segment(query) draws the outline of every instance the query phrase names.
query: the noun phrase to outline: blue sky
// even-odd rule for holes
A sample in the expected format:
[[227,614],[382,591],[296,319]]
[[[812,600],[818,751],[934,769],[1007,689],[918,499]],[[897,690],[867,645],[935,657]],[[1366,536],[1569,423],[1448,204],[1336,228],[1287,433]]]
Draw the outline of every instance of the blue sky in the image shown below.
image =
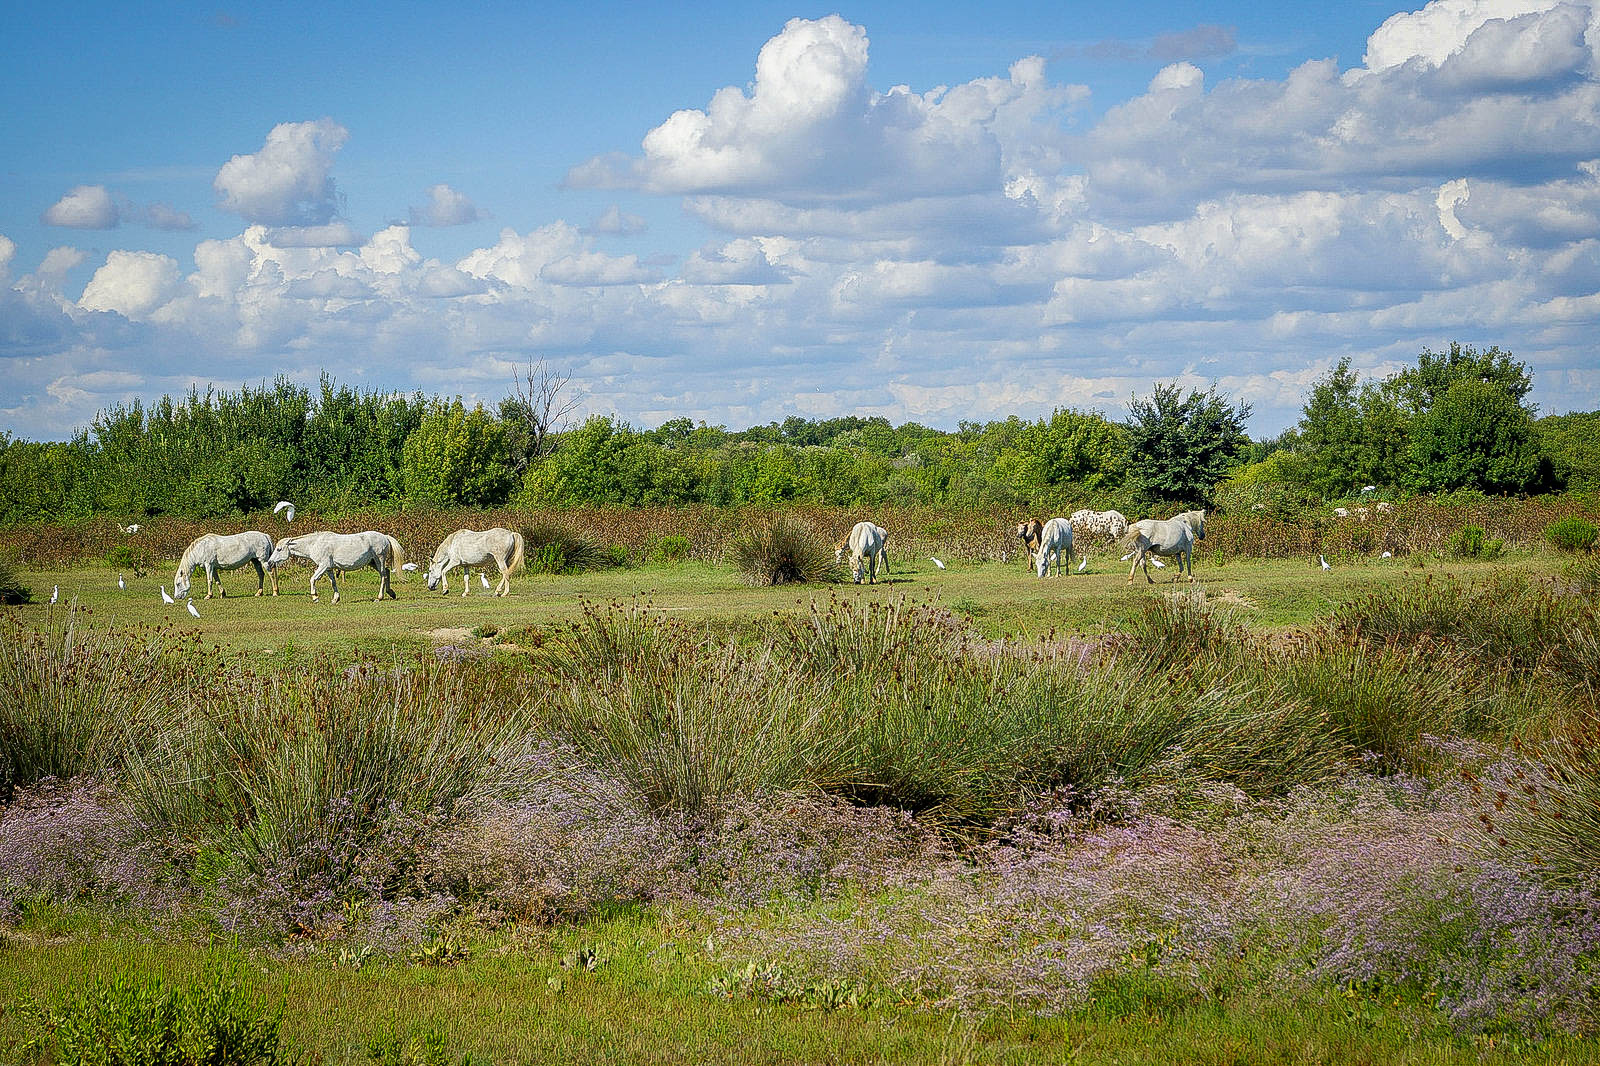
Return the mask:
[[784,417],[859,413],[939,425],[1076,406],[1121,416],[1129,396],[1173,379],[1250,400],[1258,436],[1293,424],[1310,383],[1342,357],[1378,376],[1453,340],[1508,349],[1531,365],[1542,411],[1600,408],[1600,18],[1592,0],[1439,0],[1421,9],[1353,2],[1264,11],[1258,4],[860,4],[817,10],[762,3],[710,4],[691,16],[657,5],[270,5],[255,9],[69,4],[0,11],[0,84],[0,431],[40,439],[66,436],[107,405],[213,383],[228,389],[285,375],[496,401],[531,358],[570,372],[592,411],[650,426],[678,414],[737,427]]

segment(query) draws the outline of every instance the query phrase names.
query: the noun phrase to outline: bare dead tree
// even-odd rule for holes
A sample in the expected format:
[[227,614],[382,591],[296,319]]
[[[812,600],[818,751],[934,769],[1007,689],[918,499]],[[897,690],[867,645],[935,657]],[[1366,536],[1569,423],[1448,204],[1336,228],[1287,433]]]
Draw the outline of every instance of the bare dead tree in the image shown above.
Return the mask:
[[572,374],[553,369],[541,356],[529,360],[526,371],[514,370],[512,395],[503,400],[500,406],[501,417],[516,427],[523,439],[517,466],[519,470],[546,457],[553,449],[555,435],[569,428],[571,417],[587,397],[583,389],[571,386]]

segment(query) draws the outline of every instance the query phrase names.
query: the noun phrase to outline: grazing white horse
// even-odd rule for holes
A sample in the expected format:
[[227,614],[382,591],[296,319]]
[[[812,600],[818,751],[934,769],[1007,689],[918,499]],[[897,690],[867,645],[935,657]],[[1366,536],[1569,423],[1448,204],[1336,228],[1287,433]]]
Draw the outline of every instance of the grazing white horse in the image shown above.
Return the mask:
[[1034,568],[1038,577],[1043,578],[1048,575],[1052,556],[1055,562],[1057,575],[1061,575],[1063,563],[1070,564],[1072,554],[1073,530],[1069,519],[1056,517],[1049,520],[1042,525],[1039,548],[1034,557]]
[[1133,583],[1135,573],[1143,563],[1147,582],[1154,583],[1149,573],[1148,559],[1152,556],[1179,556],[1179,574],[1188,568],[1188,580],[1192,581],[1192,551],[1194,541],[1205,536],[1205,510],[1183,512],[1167,520],[1146,519],[1132,523],[1122,539],[1122,546],[1132,546],[1134,558],[1128,582]]
[[[458,530],[448,536],[435,552],[426,576],[429,591],[439,587],[448,592],[448,572],[457,567],[479,566],[492,560],[500,570],[500,580],[494,589],[493,595],[505,596],[509,594],[509,575],[524,570],[525,541],[522,534],[500,527],[484,531]],[[464,579],[462,596],[466,597],[470,591],[470,573]]]
[[190,543],[181,557],[174,580],[174,591],[178,600],[189,597],[191,573],[195,567],[205,567],[207,582],[206,600],[211,598],[213,581],[224,598],[226,594],[218,571],[238,569],[251,564],[258,574],[257,597],[263,594],[266,578],[270,573],[273,596],[278,595],[278,584],[271,560],[274,552],[274,541],[266,534],[254,530],[231,535],[204,534]]
[[882,528],[868,520],[856,523],[846,541],[836,547],[835,564],[842,564],[846,551],[850,554],[851,567],[855,583],[860,583],[865,572],[870,583],[875,583],[876,569],[880,557],[886,560],[885,538],[886,534]]
[[316,580],[326,573],[334,590],[333,603],[338,603],[340,596],[337,581],[338,572],[362,569],[370,566],[380,574],[379,603],[385,597],[397,598],[390,585],[391,571],[404,563],[403,549],[396,539],[380,532],[369,531],[353,534],[341,534],[329,531],[321,531],[280,540],[272,552],[269,565],[276,567],[295,555],[315,562],[316,568],[310,578],[311,600],[317,601]]

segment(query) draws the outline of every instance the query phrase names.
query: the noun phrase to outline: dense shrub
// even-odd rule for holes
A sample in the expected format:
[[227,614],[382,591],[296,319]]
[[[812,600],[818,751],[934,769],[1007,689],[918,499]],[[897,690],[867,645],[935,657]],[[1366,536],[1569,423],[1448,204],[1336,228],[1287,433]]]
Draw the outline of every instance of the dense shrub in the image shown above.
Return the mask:
[[1464,527],[1450,540],[1450,552],[1457,557],[1492,559],[1504,554],[1504,542],[1501,538],[1488,536],[1482,526],[1469,525]]
[[1600,534],[1600,528],[1594,523],[1580,516],[1570,515],[1551,522],[1544,530],[1544,539],[1557,549],[1572,552],[1591,550]]

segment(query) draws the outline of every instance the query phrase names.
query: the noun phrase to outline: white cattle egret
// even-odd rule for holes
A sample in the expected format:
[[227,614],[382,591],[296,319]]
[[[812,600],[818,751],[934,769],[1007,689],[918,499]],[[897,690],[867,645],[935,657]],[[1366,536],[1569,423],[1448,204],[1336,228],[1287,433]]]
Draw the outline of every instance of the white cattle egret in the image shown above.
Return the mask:
[[286,511],[284,518],[286,522],[292,523],[295,516],[295,506],[291,501],[281,500],[274,506],[273,511],[275,515],[282,511]]
[[126,590],[126,585],[125,580],[123,575],[119,572],[118,583],[119,590]]
[[1361,489],[1361,493],[1365,494],[1375,492],[1376,486],[1374,485],[1366,485]]
[[407,562],[402,565],[401,570],[409,572],[414,571],[418,569],[418,564],[414,562]]
[[930,557],[931,560],[938,569],[942,570],[946,569],[946,564],[937,558],[935,557]]
[[119,527],[123,532],[128,534],[137,533],[141,527],[137,522],[124,527],[119,524]]
[[1323,555],[1319,554],[1319,560],[1321,568],[1324,571],[1331,570],[1331,567]]
[[1381,555],[1381,558],[1392,558],[1392,553],[1388,551],[1384,551]]
[[1154,555],[1149,555],[1148,558],[1151,563],[1158,569],[1164,568],[1166,564],[1158,557]]
[[49,603],[53,605],[58,602],[59,594],[59,585],[53,587],[52,594]]
[[1086,569],[1088,561],[1087,556],[1085,556],[1080,563],[1080,565],[1078,568],[1078,572],[1082,572]]
[[491,588],[490,584],[487,579],[484,573],[480,571],[479,576],[482,587],[487,590]]
[[197,619],[201,617],[199,612],[191,600],[186,601],[187,610],[190,614]]
[[160,590],[164,604],[171,605],[175,603],[173,597],[166,592],[164,585],[161,585]]

